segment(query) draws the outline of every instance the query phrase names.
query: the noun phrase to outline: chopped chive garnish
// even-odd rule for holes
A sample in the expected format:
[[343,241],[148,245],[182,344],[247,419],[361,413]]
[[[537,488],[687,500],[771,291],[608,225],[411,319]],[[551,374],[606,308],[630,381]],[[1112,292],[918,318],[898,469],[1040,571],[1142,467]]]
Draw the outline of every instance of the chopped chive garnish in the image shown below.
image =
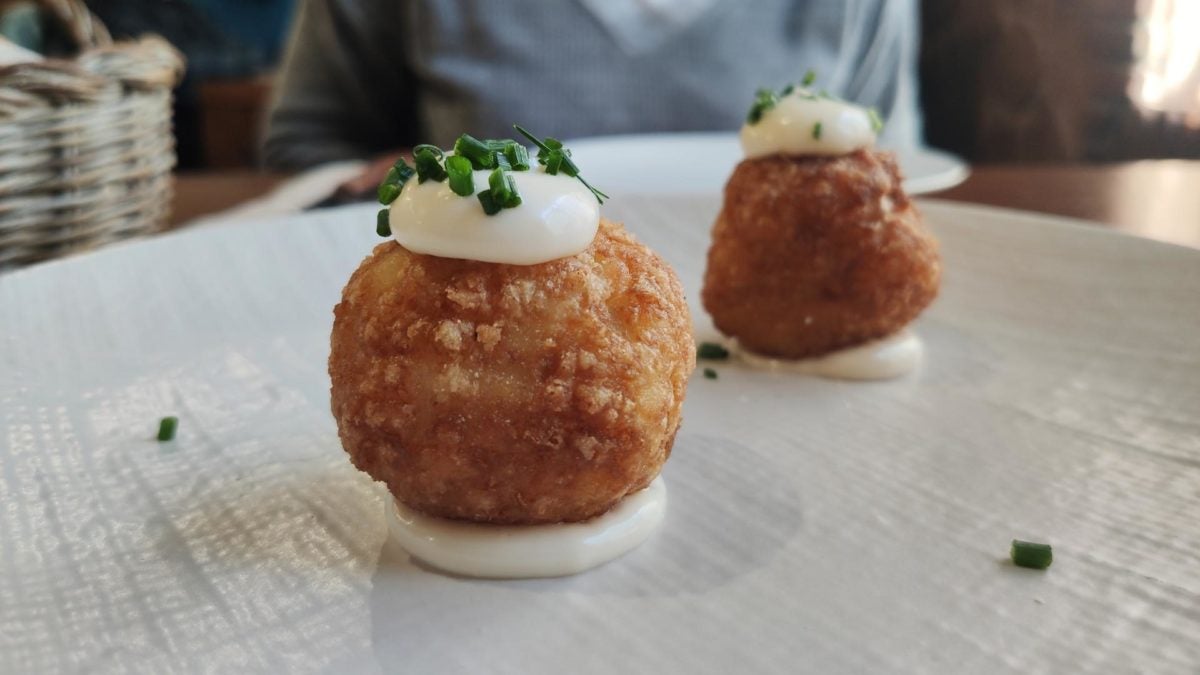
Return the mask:
[[[489,187],[486,198],[480,193],[481,202],[484,206],[485,213],[492,216],[502,208],[514,208],[520,205],[522,201],[516,186],[515,180],[511,174],[497,167],[489,176]],[[495,204],[495,210],[489,211],[491,204]]]
[[524,171],[530,169],[530,163],[528,151],[525,147],[515,142],[511,142],[506,148],[504,153],[513,170]]
[[[514,124],[514,129],[537,147],[541,151],[547,151],[551,150],[546,141],[537,137],[519,125]],[[546,139],[550,141],[554,141],[554,139]],[[539,152],[539,157],[541,156],[541,152]]]
[[392,167],[396,172],[397,177],[396,181],[402,186],[415,174],[415,170],[409,166],[403,157],[399,157]]
[[385,208],[380,210],[377,214],[377,234],[381,237],[388,237],[391,235],[390,222],[390,210]]
[[477,196],[480,203],[485,213],[490,216],[494,215],[500,211],[502,207],[500,203],[496,201],[490,189],[479,192]]
[[518,206],[523,202],[516,186],[515,179],[511,174],[506,173],[503,177],[503,181],[505,188],[505,197],[502,201],[503,208],[514,208]]
[[489,174],[489,187],[491,188],[493,195],[502,201],[503,196],[503,192],[506,188],[503,181],[504,175],[504,171],[498,168]]
[[377,196],[379,203],[385,205],[389,205],[397,199],[401,191],[400,184],[392,182],[385,182],[378,187]]
[[1013,539],[1010,554],[1013,564],[1020,567],[1035,569],[1046,569],[1051,565],[1053,558],[1051,545],[1047,544],[1024,541]]
[[445,167],[449,180],[449,187],[456,194],[460,196],[471,196],[474,192],[473,169],[470,160],[457,155],[445,158]]
[[[530,150],[513,139],[479,139],[463,133],[455,142],[453,155],[435,145],[423,144],[413,147],[413,167],[401,158],[391,167],[377,189],[379,203],[389,207],[402,194],[404,185],[415,175],[420,183],[428,181],[447,182],[451,191],[460,196],[476,195],[485,213],[492,216],[505,208],[515,208],[523,203],[512,171],[528,171],[531,167]],[[539,139],[515,124],[516,129],[538,147],[538,163],[547,167],[546,172],[553,175],[561,172],[580,181],[602,204],[607,195],[592,186],[579,175],[579,168],[570,158],[570,153],[557,138]],[[377,214],[376,231],[381,236],[391,236],[390,212],[384,208]],[[487,189],[476,194],[474,171],[490,170]]]
[[873,108],[869,108],[867,112],[871,125],[873,131],[877,133],[882,130],[884,123],[877,110]]
[[603,200],[610,197],[589,183],[581,176],[577,174],[575,177],[597,197],[598,202],[603,203]]
[[440,160],[444,158],[444,152],[439,146],[428,144],[419,144],[413,148],[413,153],[414,157],[419,154],[425,151],[431,152]]
[[499,204],[504,205],[508,200],[510,195],[509,190],[509,182],[505,180],[506,177],[504,169],[498,168],[489,175],[488,181],[492,198]]
[[764,113],[774,107],[778,101],[778,97],[774,91],[763,88],[756,92],[755,99],[747,116],[747,122],[751,124],[755,124],[761,120]]
[[711,360],[724,360],[729,358],[730,354],[729,350],[720,344],[709,342],[702,342],[697,349],[697,358]]
[[711,368],[703,368],[703,376],[707,379],[715,380],[719,377],[717,371]]
[[[433,146],[423,145],[414,151],[414,162],[419,183],[423,183],[429,180],[440,182],[447,178],[447,173],[439,161],[440,156],[432,150]],[[436,149],[437,153],[441,153],[441,149]]]
[[495,150],[486,143],[467,134],[463,134],[455,142],[454,149],[455,155],[467,158],[476,170],[495,168]]
[[570,151],[563,147],[562,143],[556,139],[548,137],[543,139],[537,137],[519,125],[514,124],[514,129],[531,142],[540,150],[537,155],[539,163],[546,167],[546,174],[555,175],[560,171],[577,179],[594,194],[600,204],[609,196],[597,189],[580,176],[578,167],[569,159]]
[[[759,123],[765,114],[776,106],[782,98],[798,91],[795,84],[788,84],[778,94],[771,89],[763,88],[756,91],[754,100],[747,114],[746,121],[751,125]],[[810,69],[806,71],[800,83],[803,88],[799,90],[797,96],[810,101],[821,99],[841,102],[840,98],[823,89],[813,92],[809,88],[816,80],[816,72]],[[867,112],[872,130],[877,134],[881,131],[884,124],[877,110],[870,108]],[[813,125],[811,134],[813,139],[820,139],[824,130],[819,122]]]
[[174,438],[178,424],[178,418],[173,416],[169,416],[161,419],[157,435],[157,440],[161,442],[164,441],[169,441]]
[[404,159],[400,158],[389,170],[377,190],[377,197],[379,202],[384,205],[389,205],[398,197],[404,185],[415,173],[415,169],[409,166]]
[[569,152],[563,151],[563,160],[559,171],[571,177],[578,177],[579,171],[578,167],[570,157]]

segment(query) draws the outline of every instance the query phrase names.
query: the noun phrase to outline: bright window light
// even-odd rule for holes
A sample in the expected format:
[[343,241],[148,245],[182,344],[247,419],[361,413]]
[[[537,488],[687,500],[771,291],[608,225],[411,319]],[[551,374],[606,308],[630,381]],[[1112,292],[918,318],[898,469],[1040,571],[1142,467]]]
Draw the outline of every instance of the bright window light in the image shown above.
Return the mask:
[[1200,128],[1200,26],[1200,0],[1139,0],[1140,23],[1136,43],[1138,62],[1130,88],[1130,95],[1135,104],[1145,112],[1166,114],[1169,118],[1182,120],[1186,126]]

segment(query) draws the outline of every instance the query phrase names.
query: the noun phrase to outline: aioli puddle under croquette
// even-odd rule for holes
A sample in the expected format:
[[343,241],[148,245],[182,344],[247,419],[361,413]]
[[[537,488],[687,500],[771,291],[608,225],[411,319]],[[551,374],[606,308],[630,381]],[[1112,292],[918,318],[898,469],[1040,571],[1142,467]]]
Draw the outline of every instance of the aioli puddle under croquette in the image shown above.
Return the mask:
[[426,515],[496,524],[534,524],[579,521],[595,517],[654,480],[669,454],[680,420],[687,379],[696,364],[689,311],[676,275],[662,259],[614,223],[601,219],[596,237],[583,253],[535,265],[510,265],[415,254],[391,241],[378,246],[351,277],[335,310],[329,367],[332,383],[332,408],[344,447],[358,468],[386,484],[397,500]]
[[753,352],[786,359],[812,357],[893,334],[910,322],[937,296],[940,274],[937,244],[901,186],[901,178],[892,154],[861,149],[845,155],[825,156],[774,155],[741,161],[726,185],[723,205],[715,223],[701,297],[717,328]]

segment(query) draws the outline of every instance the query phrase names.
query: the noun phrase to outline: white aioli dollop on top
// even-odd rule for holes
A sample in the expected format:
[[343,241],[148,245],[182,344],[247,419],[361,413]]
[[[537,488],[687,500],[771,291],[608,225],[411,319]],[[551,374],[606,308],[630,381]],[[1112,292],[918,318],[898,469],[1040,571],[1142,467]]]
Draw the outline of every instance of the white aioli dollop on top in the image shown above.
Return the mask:
[[746,159],[777,154],[800,155],[842,155],[861,148],[871,147],[877,138],[868,109],[843,101],[817,96],[804,89],[798,89],[780,99],[771,109],[766,111],[757,123],[747,123],[742,127],[740,137]]
[[922,340],[909,330],[903,330],[890,336],[809,359],[791,360],[777,359],[756,354],[740,347],[736,350],[740,358],[749,365],[770,370],[783,370],[833,379],[858,380],[880,380],[898,377],[914,370],[922,361],[924,350]]
[[[484,213],[476,195],[462,197],[451,191],[447,182],[426,181],[423,185],[414,177],[407,182],[398,198],[391,204],[389,219],[393,237],[399,244],[416,253],[452,258],[521,265],[533,265],[581,253],[591,244],[599,226],[599,205],[595,196],[578,180],[565,175],[550,175],[537,168],[530,171],[510,171],[523,203],[490,216]],[[473,171],[476,194],[488,188],[489,171]]]
[[622,556],[646,540],[657,528],[663,519],[666,507],[666,488],[660,476],[644,489],[626,497],[608,512],[586,522],[543,525],[507,526],[480,524],[429,517],[416,512],[397,502],[391,521],[393,536],[410,555],[437,569],[454,574],[482,578],[534,578],[563,576],[580,573]]

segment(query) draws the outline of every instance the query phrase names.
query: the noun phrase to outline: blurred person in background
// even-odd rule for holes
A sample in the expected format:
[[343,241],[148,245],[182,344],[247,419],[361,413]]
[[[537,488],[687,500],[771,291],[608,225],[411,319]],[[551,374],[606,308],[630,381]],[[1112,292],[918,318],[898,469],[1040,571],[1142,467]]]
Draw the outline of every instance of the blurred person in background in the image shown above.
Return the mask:
[[893,147],[913,147],[921,143],[921,123],[917,100],[918,13],[917,0],[537,0],[302,0],[271,110],[264,148],[265,163],[274,169],[297,170],[337,160],[376,158],[359,178],[343,186],[343,193],[370,192],[401,150],[426,142],[448,147],[462,131],[481,137],[511,137],[514,121],[539,134],[563,138],[622,133],[739,129],[756,89],[796,82],[811,68],[818,76],[815,86],[855,102],[878,108],[887,121],[882,141]]

